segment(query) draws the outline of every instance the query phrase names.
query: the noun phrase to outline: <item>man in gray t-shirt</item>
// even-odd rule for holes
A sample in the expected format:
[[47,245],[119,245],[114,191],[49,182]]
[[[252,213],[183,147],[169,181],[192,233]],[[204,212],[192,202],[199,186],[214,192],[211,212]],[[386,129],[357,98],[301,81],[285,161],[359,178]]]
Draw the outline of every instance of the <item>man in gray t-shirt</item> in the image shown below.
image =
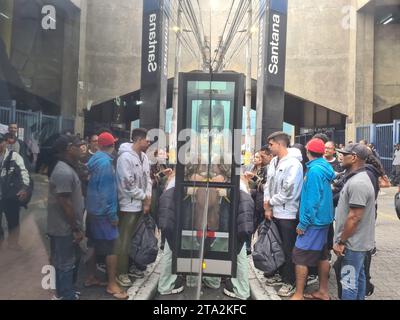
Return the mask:
[[57,279],[56,283],[57,297],[63,300],[77,300],[78,296],[73,288],[73,283],[77,275],[73,273],[76,269],[78,246],[84,235],[82,231],[82,225],[84,205],[81,184],[78,175],[75,170],[76,165],[81,156],[81,149],[80,151],[81,140],[74,136],[61,136],[55,143],[53,147],[56,154],[59,160],[50,177],[49,183],[49,187],[47,227],[50,238],[51,263],[55,267]]
[[65,214],[64,209],[58,198],[61,195],[68,194],[74,211],[76,228],[81,228],[82,226],[83,213],[84,209],[84,204],[80,179],[74,169],[70,165],[60,160],[55,167],[50,178],[49,183],[48,208],[48,220],[47,218],[48,227],[47,231],[50,236],[67,236],[72,234],[72,227]]
[[343,149],[337,151],[343,154],[343,161],[342,165],[346,170],[347,180],[340,194],[340,197],[336,212],[335,244],[333,250],[341,262],[340,278],[340,282],[342,286],[342,300],[364,300],[366,293],[366,279],[364,267],[364,262],[367,252],[374,248],[375,232],[375,193],[374,188],[368,175],[365,171],[365,162],[368,156],[368,150],[364,145],[358,144],[349,144]]
[[375,245],[375,191],[368,175],[365,171],[356,174],[348,180],[340,194],[340,197],[338,205],[336,209],[336,222],[335,241],[339,240],[343,232],[351,208],[357,208],[364,209],[363,217],[358,223],[356,232],[352,236],[347,239],[346,248],[355,251],[369,251],[373,249]]

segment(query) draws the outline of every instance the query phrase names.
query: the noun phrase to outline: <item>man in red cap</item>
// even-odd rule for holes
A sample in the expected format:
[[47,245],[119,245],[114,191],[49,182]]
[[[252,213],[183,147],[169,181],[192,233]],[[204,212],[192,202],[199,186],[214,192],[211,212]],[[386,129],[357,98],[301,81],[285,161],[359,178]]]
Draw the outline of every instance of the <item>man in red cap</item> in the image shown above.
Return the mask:
[[118,211],[118,200],[117,185],[112,155],[114,151],[116,139],[109,132],[105,132],[99,135],[98,140],[99,150],[92,156],[87,165],[89,170],[90,176],[87,192],[86,203],[86,207],[88,215],[87,224],[87,235],[94,248],[94,252],[85,284],[87,286],[101,285],[100,281],[94,276],[95,262],[95,254],[106,257],[106,264],[108,280],[106,291],[116,299],[127,299],[128,295],[119,286],[116,281],[117,271],[117,256],[114,249],[119,234],[118,227],[119,221],[117,213]]
[[[329,226],[334,220],[333,197],[331,187],[331,183],[335,178],[335,173],[330,165],[323,157],[325,150],[325,145],[323,141],[319,139],[313,139],[306,145],[307,155],[310,160],[306,165],[308,170],[304,182],[301,195],[299,223],[297,230],[298,237],[293,252],[293,262],[296,266],[296,292],[291,300],[303,300],[304,298],[322,300],[329,300],[328,287],[328,278],[330,266],[328,260],[328,250],[327,243]],[[319,279],[320,284],[319,291],[312,293],[309,295],[304,295],[304,290],[307,279],[309,267],[318,267]]]

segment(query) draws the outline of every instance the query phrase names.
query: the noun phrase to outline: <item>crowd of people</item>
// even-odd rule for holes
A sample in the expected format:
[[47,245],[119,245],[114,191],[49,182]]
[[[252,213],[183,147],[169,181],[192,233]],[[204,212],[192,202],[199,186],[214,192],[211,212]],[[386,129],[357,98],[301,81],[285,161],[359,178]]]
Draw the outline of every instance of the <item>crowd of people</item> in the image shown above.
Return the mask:
[[[375,290],[370,275],[371,258],[376,253],[375,238],[375,222],[377,215],[377,199],[380,188],[391,186],[374,146],[364,141],[339,146],[322,134],[317,134],[304,146],[298,144],[290,145],[290,137],[281,131],[268,136],[267,144],[254,154],[252,165],[242,168],[238,220],[252,222],[238,224],[237,276],[225,281],[224,293],[231,297],[245,299],[250,298],[247,258],[252,252],[252,243],[257,240],[257,227],[264,221],[270,221],[277,226],[286,262],[273,275],[265,274],[266,285],[277,288],[279,297],[290,297],[294,300],[306,299],[329,300],[328,279],[334,253],[337,257],[334,266],[338,283],[338,296],[344,300],[363,300]],[[71,134],[61,135],[52,146],[57,159],[49,169],[49,185],[47,231],[50,241],[51,262],[56,271],[56,299],[79,300],[79,292],[75,287],[82,258],[82,243],[86,243],[83,258],[86,268],[84,287],[103,286],[108,294],[117,299],[128,299],[125,289],[131,287],[135,279],[143,278],[147,266],[135,264],[129,256],[131,242],[140,218],[149,214],[153,216],[161,233],[160,247],[163,252],[161,260],[161,273],[158,288],[160,295],[175,294],[184,291],[185,277],[172,274],[172,251],[175,244],[171,233],[175,232],[174,202],[175,168],[166,164],[168,156],[164,150],[157,150],[151,162],[146,154],[150,145],[146,129],[134,129],[129,142],[120,144],[110,130],[103,130],[85,140]],[[11,124],[7,135],[0,135],[1,191],[1,207],[7,219],[10,247],[18,247],[19,211],[33,191],[30,162],[27,145],[16,137],[17,126]],[[221,277],[203,277],[204,284],[214,289],[221,287]],[[16,190],[8,197],[11,172],[16,172],[20,181]],[[306,286],[319,281],[319,291],[303,294]],[[106,271],[107,281],[101,281],[95,273],[99,266]],[[394,157],[396,172],[400,164],[400,145],[397,145]],[[195,277],[186,276],[186,285],[196,284]],[[4,231],[0,229],[0,240],[4,240]]]
[[[254,166],[259,173],[256,181],[263,181],[262,186],[253,184],[252,193],[256,202],[262,189],[264,196],[265,219],[274,221],[279,231],[285,256],[285,263],[274,276],[267,276],[266,285],[279,288],[277,295],[294,299],[329,299],[328,280],[333,251],[337,257],[334,267],[338,281],[339,297],[343,299],[357,299],[362,300],[373,293],[374,287],[370,280],[371,257],[376,253],[375,238],[375,221],[377,214],[377,197],[380,189],[391,185],[375,150],[364,141],[357,143],[350,143],[340,148],[324,134],[317,134],[305,147],[295,144],[291,149],[289,138],[286,134],[279,132],[269,136],[266,154],[272,154],[273,158],[266,158],[261,171],[259,167],[260,160],[259,153],[254,157]],[[314,283],[317,278],[319,282],[319,290],[310,294],[304,294],[304,290],[307,285]],[[254,177],[254,172],[246,172],[247,177]],[[260,211],[256,211],[255,216],[259,216]]]

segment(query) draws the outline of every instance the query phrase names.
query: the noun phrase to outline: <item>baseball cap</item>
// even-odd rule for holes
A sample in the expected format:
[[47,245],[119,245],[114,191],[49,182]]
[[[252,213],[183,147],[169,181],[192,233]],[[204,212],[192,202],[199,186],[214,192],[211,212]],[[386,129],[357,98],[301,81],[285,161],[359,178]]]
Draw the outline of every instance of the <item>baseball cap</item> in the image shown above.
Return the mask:
[[313,138],[315,139],[310,140],[306,146],[306,149],[311,152],[313,152],[319,154],[324,154],[325,152],[325,146],[324,142],[321,139],[317,138]]
[[55,142],[53,146],[54,151],[58,152],[59,153],[66,151],[69,146],[75,146],[79,147],[84,144],[82,140],[78,137],[73,135],[61,135]]
[[106,147],[108,147],[114,145],[116,141],[119,141],[113,135],[107,132],[104,132],[100,134],[98,138],[98,142],[99,146]]
[[362,160],[366,160],[369,155],[369,153],[368,148],[364,145],[357,143],[347,144],[343,149],[336,149],[336,151],[342,154],[346,155],[351,154],[355,155]]

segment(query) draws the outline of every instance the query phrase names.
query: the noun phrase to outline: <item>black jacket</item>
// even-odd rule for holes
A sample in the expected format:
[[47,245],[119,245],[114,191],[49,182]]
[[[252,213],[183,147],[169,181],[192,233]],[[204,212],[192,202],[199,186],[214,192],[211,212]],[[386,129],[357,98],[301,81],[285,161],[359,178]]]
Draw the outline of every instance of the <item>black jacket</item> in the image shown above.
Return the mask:
[[[172,251],[175,246],[175,241],[177,229],[176,224],[177,219],[176,215],[175,200],[175,187],[167,190],[160,196],[158,213],[159,217],[159,227],[166,237],[166,238]],[[254,202],[250,194],[240,190],[240,198],[237,216],[237,252],[238,254],[240,252],[244,243],[254,232]]]

